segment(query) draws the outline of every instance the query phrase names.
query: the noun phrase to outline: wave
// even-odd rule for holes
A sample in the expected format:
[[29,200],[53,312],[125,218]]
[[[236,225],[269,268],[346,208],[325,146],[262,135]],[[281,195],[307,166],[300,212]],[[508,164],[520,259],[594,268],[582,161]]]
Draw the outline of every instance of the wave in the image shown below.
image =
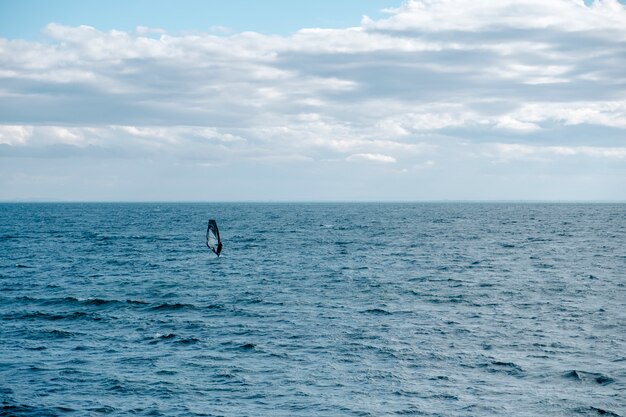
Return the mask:
[[188,338],[184,338],[176,341],[175,343],[183,345],[187,345],[194,344],[200,342],[200,339],[194,338],[195,337],[190,337]]
[[187,309],[194,309],[198,308],[196,306],[192,304],[178,303],[164,303],[159,305],[152,307],[152,310],[159,311],[173,311]]
[[594,407],[595,406],[581,407],[572,410],[579,414],[588,416],[591,415],[603,416],[612,417],[622,417],[622,415],[604,408]]
[[149,344],[153,345],[158,343],[162,341],[171,341],[176,344],[183,345],[189,345],[198,343],[202,340],[194,337],[189,337],[179,338],[179,336],[173,333],[162,334],[158,333],[150,340]]
[[384,309],[378,308],[374,308],[372,309],[368,309],[363,311],[363,313],[369,314],[380,315],[390,315],[394,314]]
[[522,367],[513,362],[509,362],[493,360],[489,363],[484,363],[478,366],[486,369],[492,373],[505,373],[512,376],[523,376],[524,372]]
[[614,412],[604,409],[591,406],[590,408],[591,410],[596,412],[598,415],[602,415],[610,417],[622,417],[622,416]]
[[156,339],[171,339],[176,337],[176,334],[172,333],[162,334],[157,333],[155,336]]
[[238,349],[246,351],[254,350],[256,349],[256,345],[253,343],[245,343],[245,344],[238,346]]
[[54,330],[50,330],[42,332],[41,332],[44,336],[44,338],[62,339],[66,338],[70,338],[74,336],[74,333],[68,331],[53,329]]
[[4,320],[46,320],[50,321],[69,320],[80,320],[84,319],[96,321],[100,321],[104,319],[97,315],[81,312],[76,312],[64,314],[52,313],[47,313],[39,311],[34,312],[16,313],[4,316]]
[[55,416],[59,414],[60,409],[53,410],[49,410],[35,407],[25,404],[8,404],[4,403],[0,408],[0,415],[7,416],[35,416],[42,417]]
[[104,405],[106,406],[102,406],[93,408],[86,409],[89,411],[100,414],[109,414],[113,413],[117,411],[117,409],[113,407]]
[[576,381],[588,383],[593,383],[601,385],[608,385],[616,381],[614,379],[606,375],[599,373],[589,372],[577,370],[571,370],[564,373],[563,376],[564,378]]
[[98,307],[103,306],[124,304],[133,305],[147,305],[150,303],[144,301],[127,299],[127,300],[104,299],[98,298],[88,298],[84,299],[73,297],[53,298],[49,299],[43,298],[35,298],[27,296],[23,296],[16,299],[16,300],[28,303],[36,303],[44,305],[58,305],[69,306],[73,305],[88,306],[96,306]]

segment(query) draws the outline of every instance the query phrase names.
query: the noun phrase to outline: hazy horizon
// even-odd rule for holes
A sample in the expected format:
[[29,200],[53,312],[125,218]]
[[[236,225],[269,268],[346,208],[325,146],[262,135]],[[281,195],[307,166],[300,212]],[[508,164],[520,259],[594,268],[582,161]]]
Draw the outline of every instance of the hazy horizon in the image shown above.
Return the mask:
[[279,200],[170,200],[73,200],[33,199],[31,200],[0,200],[0,204],[53,204],[57,203],[62,204],[141,204],[254,204],[369,204],[445,204],[449,203],[454,204],[482,204],[570,204],[626,204],[626,200],[494,200],[392,200]]

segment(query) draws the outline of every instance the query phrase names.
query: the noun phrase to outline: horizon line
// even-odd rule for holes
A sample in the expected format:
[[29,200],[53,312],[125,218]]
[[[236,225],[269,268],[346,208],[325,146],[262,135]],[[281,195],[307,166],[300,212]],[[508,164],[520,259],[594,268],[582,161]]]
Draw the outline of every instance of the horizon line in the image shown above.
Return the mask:
[[263,204],[321,204],[325,203],[340,204],[374,204],[378,203],[383,204],[387,203],[402,204],[429,203],[516,203],[520,204],[525,203],[531,204],[535,203],[568,204],[584,203],[589,204],[625,204],[626,200],[584,199],[434,199],[412,200],[338,200],[329,199],[309,200],[286,200],[280,199],[274,200],[270,199],[266,200],[188,200],[72,200],[50,199],[0,199],[0,204],[234,204],[238,203]]

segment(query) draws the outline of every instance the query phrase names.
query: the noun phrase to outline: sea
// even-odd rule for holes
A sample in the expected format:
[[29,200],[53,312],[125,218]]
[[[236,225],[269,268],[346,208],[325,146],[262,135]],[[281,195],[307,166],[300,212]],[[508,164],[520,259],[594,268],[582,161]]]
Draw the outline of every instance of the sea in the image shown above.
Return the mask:
[[[626,416],[626,204],[530,203],[8,203],[0,204],[0,416],[500,416]],[[207,220],[216,219],[224,246],[219,258],[205,246]]]

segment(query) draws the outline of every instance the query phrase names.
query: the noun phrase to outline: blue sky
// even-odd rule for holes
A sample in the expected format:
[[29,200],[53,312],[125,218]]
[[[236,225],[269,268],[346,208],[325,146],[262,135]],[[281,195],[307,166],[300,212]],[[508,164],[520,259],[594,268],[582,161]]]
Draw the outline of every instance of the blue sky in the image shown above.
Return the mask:
[[0,200],[154,201],[431,200],[626,200],[626,6],[615,0],[582,1],[574,0],[479,0],[343,1],[339,2],[247,1],[0,1]]
[[243,0],[218,1],[214,0],[92,0],[88,1],[76,0],[0,0],[0,36],[8,38],[40,39],[42,29],[51,22],[70,26],[89,25],[102,30],[118,29],[128,31],[143,26],[166,29],[173,33],[200,32],[209,30],[213,27],[224,27],[236,32],[247,31],[286,35],[305,27],[341,28],[359,25],[362,13],[373,17],[381,17],[380,9],[397,6],[399,2],[392,0],[343,0],[339,1],[323,0],[313,2],[282,0],[265,0],[261,1]]

